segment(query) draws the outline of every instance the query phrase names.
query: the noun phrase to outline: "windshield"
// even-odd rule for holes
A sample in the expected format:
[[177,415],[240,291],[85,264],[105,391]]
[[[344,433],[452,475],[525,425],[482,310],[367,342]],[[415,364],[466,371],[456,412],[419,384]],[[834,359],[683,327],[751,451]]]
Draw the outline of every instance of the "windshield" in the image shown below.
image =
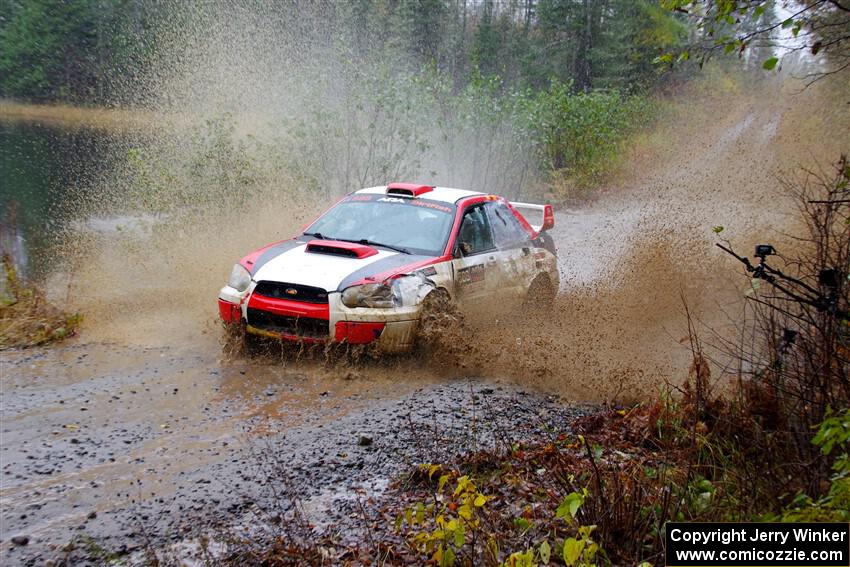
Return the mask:
[[375,195],[355,195],[348,197],[317,220],[304,233],[320,236],[325,239],[333,240],[368,241],[374,245],[382,244],[418,254],[435,256],[443,253],[454,218],[454,205],[421,199],[408,199]]

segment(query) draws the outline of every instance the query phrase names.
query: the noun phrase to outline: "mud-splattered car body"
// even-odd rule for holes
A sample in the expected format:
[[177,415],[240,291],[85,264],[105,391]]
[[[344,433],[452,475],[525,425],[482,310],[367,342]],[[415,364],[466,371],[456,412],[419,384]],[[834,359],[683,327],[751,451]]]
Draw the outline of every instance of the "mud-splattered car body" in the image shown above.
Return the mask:
[[[268,245],[248,254],[235,265],[229,282],[219,293],[219,314],[225,323],[242,327],[247,333],[293,341],[362,344],[375,342],[383,352],[404,352],[413,347],[424,298],[433,292],[444,293],[460,304],[492,303],[501,306],[526,302],[529,292],[540,293],[540,289],[557,290],[559,281],[554,248],[543,232],[555,224],[551,206],[511,203],[502,197],[464,190],[400,183],[363,189],[347,195],[294,238]],[[543,221],[533,227],[518,210],[539,214]]]

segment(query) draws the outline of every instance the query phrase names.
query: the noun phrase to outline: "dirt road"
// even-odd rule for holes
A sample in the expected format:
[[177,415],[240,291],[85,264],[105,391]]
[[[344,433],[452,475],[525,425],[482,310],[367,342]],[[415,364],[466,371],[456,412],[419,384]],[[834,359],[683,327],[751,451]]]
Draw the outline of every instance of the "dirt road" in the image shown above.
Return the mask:
[[[216,278],[192,279],[185,297],[210,293],[181,311],[180,302],[146,303],[144,311],[127,308],[167,292],[181,298],[179,288],[142,289],[132,298],[115,278],[110,287],[94,287],[100,310],[79,337],[61,347],[0,352],[0,503],[3,564],[37,564],[70,552],[78,562],[103,557],[99,547],[128,554],[148,542],[182,541],[187,530],[218,522],[235,522],[269,506],[271,486],[286,486],[300,494],[318,530],[339,515],[353,515],[354,486],[378,493],[391,477],[415,463],[446,460],[452,453],[560,430],[581,410],[570,402],[612,399],[631,389],[633,393],[655,391],[663,380],[679,382],[687,375],[688,354],[677,342],[684,326],[680,307],[683,296],[700,312],[735,307],[737,271],[712,247],[712,226],[725,225],[732,239],[749,249],[756,234],[779,238],[786,211],[774,205],[779,193],[774,177],[781,165],[792,166],[807,150],[818,156],[832,156],[828,137],[800,150],[800,139],[817,140],[829,116],[799,122],[800,111],[814,102],[798,99],[735,95],[736,107],[717,102],[717,115],[708,113],[676,128],[661,147],[635,151],[627,165],[631,170],[594,205],[559,212],[555,234],[562,265],[563,293],[550,318],[530,324],[489,325],[473,338],[467,367],[438,372],[413,359],[377,364],[356,370],[324,366],[320,361],[223,360],[213,322]],[[168,258],[150,258],[154,267],[180,263]],[[279,477],[277,462],[285,464],[286,478]],[[108,307],[114,318],[99,318]],[[74,539],[74,551],[62,547]]]
[[[45,559],[63,557],[66,543],[76,540],[75,561],[102,559],[103,555],[83,543],[91,539],[104,549],[130,553],[150,540],[159,545],[186,537],[186,530],[234,520],[271,504],[267,480],[296,490],[319,527],[346,513],[356,487],[379,492],[393,476],[417,463],[444,461],[454,453],[525,438],[546,422],[555,430],[577,413],[552,396],[526,392],[511,384],[462,378],[444,382],[413,382],[382,368],[378,378],[359,376],[350,379],[328,376],[318,363],[303,362],[294,370],[269,361],[220,362],[213,352],[81,343],[47,350],[3,353],[2,533],[4,564],[41,564]],[[278,459],[285,463],[291,478],[276,477],[273,464]],[[18,535],[29,539],[27,546],[10,543]]]

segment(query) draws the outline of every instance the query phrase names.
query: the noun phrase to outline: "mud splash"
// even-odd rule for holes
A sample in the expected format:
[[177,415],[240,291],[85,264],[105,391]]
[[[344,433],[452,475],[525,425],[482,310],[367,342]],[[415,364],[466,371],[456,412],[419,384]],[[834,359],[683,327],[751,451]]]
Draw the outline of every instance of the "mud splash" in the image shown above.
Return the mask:
[[[685,332],[684,301],[705,325],[720,332],[733,332],[728,316],[740,309],[739,280],[734,266],[714,246],[713,226],[727,227],[723,235],[748,250],[757,238],[787,245],[784,233],[792,231],[775,176],[799,165],[827,164],[848,147],[848,115],[831,84],[804,89],[789,76],[763,80],[716,70],[660,102],[668,108],[664,122],[635,143],[609,188],[585,208],[559,212],[554,234],[561,256],[562,292],[548,318],[531,320],[511,313],[493,313],[456,342],[469,355],[458,366],[436,371],[421,360],[399,360],[366,368],[363,373],[415,381],[442,375],[475,374],[510,379],[584,401],[634,397],[685,376],[689,357],[679,343]],[[141,136],[128,135],[104,169],[97,191],[76,203],[75,218],[83,220],[58,246],[62,260],[52,288],[84,316],[83,340],[151,346],[168,345],[219,356],[220,336],[214,300],[233,262],[247,251],[294,234],[341,191],[358,188],[358,169],[340,158],[320,163],[314,171],[329,172],[322,182],[282,166],[292,155],[288,139],[275,130],[289,116],[316,112],[303,104],[305,89],[316,87],[316,67],[304,68],[304,57],[289,53],[275,72],[260,73],[280,52],[263,48],[264,34],[239,42],[211,41],[221,30],[187,47],[185,34],[171,37],[163,52],[183,42],[180,52],[151,78],[151,106],[172,117]],[[452,148],[435,148],[393,172],[398,175],[426,176],[443,169],[446,178],[463,179],[438,157]],[[356,102],[344,83],[358,74],[333,57],[327,69],[339,69],[344,80],[325,85],[319,105],[341,96],[348,103]],[[325,132],[329,139],[346,136],[346,132]],[[310,158],[327,161],[328,154],[319,152]],[[329,48],[310,44],[311,53]]]
[[[311,490],[320,471],[324,487],[350,487],[351,469],[375,474],[369,463],[384,463],[383,476],[410,460],[438,462],[447,455],[415,452],[419,444],[437,446],[437,421],[448,422],[453,438],[474,433],[473,445],[496,435],[477,428],[489,396],[499,399],[485,424],[519,435],[548,411],[554,423],[566,423],[573,401],[642,398],[666,381],[680,383],[691,359],[681,341],[685,332],[683,300],[706,327],[731,334],[741,305],[741,271],[713,246],[715,225],[741,250],[766,239],[782,250],[794,228],[774,177],[799,165],[827,164],[850,146],[846,95],[825,84],[803,91],[786,76],[766,83],[717,72],[662,101],[671,107],[664,122],[635,143],[617,176],[594,204],[559,212],[553,234],[561,254],[562,290],[551,312],[544,318],[496,311],[484,320],[469,320],[467,333],[451,337],[454,348],[465,354],[456,365],[440,367],[425,357],[382,360],[355,368],[287,358],[224,359],[215,298],[233,263],[248,250],[292,235],[333,199],[333,193],[366,185],[351,175],[351,185],[327,181],[346,178],[344,159],[323,162],[313,171],[337,171],[318,180],[281,166],[292,149],[277,136],[284,116],[310,113],[345,90],[336,81],[313,108],[296,102],[310,80],[322,79],[298,68],[328,46],[309,44],[302,53],[263,49],[276,38],[246,33],[242,42],[222,42],[219,28],[205,38],[201,28],[190,46],[176,52],[165,44],[159,55],[167,65],[150,79],[152,123],[143,133],[128,132],[116,143],[92,186],[66,205],[71,222],[52,252],[51,295],[85,316],[77,343],[46,351],[21,351],[2,361],[4,421],[9,442],[4,445],[3,538],[25,531],[43,546],[72,536],[83,527],[95,534],[113,534],[120,544],[135,526],[130,504],[145,498],[141,511],[164,521],[161,532],[171,538],[185,512],[205,512],[210,503],[242,506],[221,496],[248,487],[245,458],[234,449],[247,438],[286,432],[282,450]],[[443,173],[452,185],[489,189],[476,152],[457,152],[455,157],[476,166]],[[418,179],[448,164],[438,156],[453,153],[465,138],[459,136],[454,145],[427,154],[418,165],[391,173]],[[324,71],[350,79],[359,68],[336,61]],[[358,442],[361,435],[374,437],[375,452]],[[557,393],[559,397],[526,395],[532,388]],[[346,131],[329,131],[326,138],[339,139]],[[301,46],[291,36],[282,45]]]
[[[463,346],[470,354],[464,365],[467,372],[501,376],[548,391],[556,391],[570,399],[623,402],[643,399],[666,383],[681,384],[692,360],[687,339],[686,305],[708,346],[717,387],[724,387],[729,377],[723,373],[730,363],[713,345],[735,336],[744,307],[743,296],[746,280],[738,264],[713,245],[726,238],[747,255],[755,243],[766,241],[786,252],[796,248],[793,203],[776,180],[802,167],[824,167],[850,146],[850,139],[837,133],[847,132],[850,114],[833,102],[841,99],[831,86],[800,91],[793,81],[749,81],[737,76],[729,89],[703,92],[705,83],[719,80],[711,75],[690,86],[677,100],[692,101],[686,110],[673,107],[664,123],[641,145],[636,145],[613,187],[587,208],[560,212],[553,234],[558,245],[562,278],[561,294],[547,317],[497,312],[482,321],[474,321]],[[713,229],[725,227],[718,236]]]
[[471,186],[463,178],[484,186],[497,168],[517,163],[516,171],[495,178],[522,178],[528,165],[526,152],[494,146],[501,137],[477,130],[460,132],[440,147],[428,147],[436,116],[418,108],[418,101],[406,97],[417,92],[406,63],[370,47],[369,34],[380,30],[353,29],[344,13],[310,4],[291,14],[284,5],[271,16],[255,6],[208,5],[183,14],[177,5],[172,21],[158,22],[151,32],[154,49],[141,94],[151,122],[144,130],[117,137],[97,179],[63,206],[68,229],[58,237],[49,262],[55,269],[50,285],[54,298],[86,314],[82,329],[87,340],[199,348],[210,354],[219,348],[214,299],[232,264],[249,250],[293,235],[337,196],[362,186],[405,178],[451,180],[462,186]]
[[155,346],[169,345],[179,347],[198,346],[205,351],[219,347],[219,328],[215,317],[217,293],[229,269],[245,252],[271,242],[291,237],[312,213],[293,210],[272,210],[268,207],[259,207],[238,217],[210,212],[190,225],[174,226],[164,223],[140,234],[128,235],[119,230],[88,236],[84,241],[89,252],[75,256],[69,289],[70,302],[85,315],[84,328],[88,340]]

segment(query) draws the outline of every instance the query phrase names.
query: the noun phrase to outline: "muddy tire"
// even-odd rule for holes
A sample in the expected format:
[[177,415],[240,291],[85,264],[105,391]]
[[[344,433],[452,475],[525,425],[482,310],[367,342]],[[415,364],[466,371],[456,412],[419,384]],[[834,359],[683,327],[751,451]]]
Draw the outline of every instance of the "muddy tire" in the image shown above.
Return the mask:
[[424,353],[434,353],[452,350],[451,346],[457,343],[456,339],[462,331],[463,325],[463,315],[457,306],[451,299],[448,293],[443,290],[435,290],[428,294],[422,303],[422,308],[416,336],[415,350]]
[[523,305],[524,309],[532,311],[545,311],[553,306],[557,292],[550,279],[546,274],[538,274],[529,286]]

